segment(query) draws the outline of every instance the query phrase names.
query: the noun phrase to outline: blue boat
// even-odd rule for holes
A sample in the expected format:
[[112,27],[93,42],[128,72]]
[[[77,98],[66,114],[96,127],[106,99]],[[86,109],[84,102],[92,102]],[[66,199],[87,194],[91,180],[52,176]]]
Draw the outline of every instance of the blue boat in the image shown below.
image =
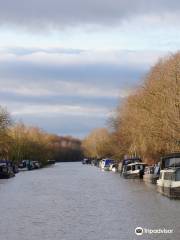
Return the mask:
[[100,168],[104,170],[109,170],[110,166],[110,165],[114,163],[114,160],[110,159],[106,158],[108,159],[102,159],[100,164]]

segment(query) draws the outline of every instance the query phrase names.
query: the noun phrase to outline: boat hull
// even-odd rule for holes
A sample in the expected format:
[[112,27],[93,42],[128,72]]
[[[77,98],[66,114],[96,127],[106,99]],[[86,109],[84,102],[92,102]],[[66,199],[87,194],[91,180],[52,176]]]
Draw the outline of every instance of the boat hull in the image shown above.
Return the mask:
[[112,168],[112,172],[117,172],[117,168]]
[[143,181],[153,184],[156,184],[158,177],[153,174],[144,174],[143,177]]
[[110,170],[109,166],[105,166],[103,169],[105,170],[103,171],[110,171]]
[[0,179],[7,179],[15,176],[16,175],[12,172],[10,173],[2,173],[1,171],[0,175]]
[[144,176],[142,176],[138,173],[126,174],[128,173],[123,173],[122,176],[127,179],[139,179],[143,177]]
[[180,187],[171,187],[157,186],[158,193],[159,191],[161,194],[170,198],[180,199]]

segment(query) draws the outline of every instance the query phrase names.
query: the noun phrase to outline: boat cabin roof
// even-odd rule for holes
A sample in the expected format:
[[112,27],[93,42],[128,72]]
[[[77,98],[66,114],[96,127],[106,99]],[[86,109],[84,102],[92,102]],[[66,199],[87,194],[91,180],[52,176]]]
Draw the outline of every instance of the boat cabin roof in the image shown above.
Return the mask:
[[162,174],[164,172],[173,172],[171,173],[175,172],[175,169],[164,169],[166,170],[161,170]]
[[102,159],[102,161],[109,161],[113,163],[114,161],[115,160],[108,158],[104,158],[106,159]]
[[180,170],[180,167],[176,167],[178,168],[172,168],[161,170],[161,172],[171,172],[172,173],[178,171],[176,170]]
[[180,167],[180,153],[173,153],[168,155],[167,155],[161,158],[161,163],[160,161],[161,169],[164,169],[176,167]]
[[0,163],[11,163],[11,161],[9,160],[0,160]]
[[162,160],[172,158],[180,158],[180,152],[176,152],[174,153],[168,154],[164,156],[161,157]]
[[131,163],[126,166],[140,165],[144,165],[145,167],[146,163],[136,162],[135,163]]
[[131,158],[127,158],[123,159],[123,162],[129,161],[133,162],[137,161],[135,162],[142,162],[142,161],[140,157],[133,157]]

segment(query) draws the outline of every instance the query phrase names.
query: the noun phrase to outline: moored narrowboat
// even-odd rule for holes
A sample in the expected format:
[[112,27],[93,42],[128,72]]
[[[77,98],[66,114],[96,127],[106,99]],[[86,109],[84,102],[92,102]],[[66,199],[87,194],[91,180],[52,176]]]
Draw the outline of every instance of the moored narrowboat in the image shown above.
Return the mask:
[[158,192],[159,192],[164,195],[170,198],[176,198],[180,199],[180,167],[177,167],[177,168],[161,170],[160,175],[159,181],[158,179],[157,182],[157,188]]
[[15,172],[14,174],[13,169],[11,161],[5,160],[0,160],[0,179],[4,179],[8,178],[13,177],[15,176]]
[[161,168],[159,180],[157,180],[157,190],[162,194],[170,198],[176,198],[180,199],[180,153],[172,153],[161,158]]
[[117,172],[118,170],[118,164],[117,163],[114,163],[110,164],[109,170],[113,172]]
[[146,166],[144,172],[143,179],[144,181],[149,183],[156,184],[157,180],[159,179],[160,171],[160,166],[158,165],[154,165],[156,166]]
[[91,159],[89,158],[85,158],[82,160],[82,164],[91,164]]
[[173,168],[180,167],[180,153],[173,153],[171,154],[166,155],[162,157],[161,158],[160,164],[161,166],[161,170],[169,168]]
[[109,171],[110,165],[115,162],[111,159],[107,159],[109,158],[105,159],[102,159],[100,165],[100,167],[102,170]]
[[142,161],[140,157],[130,157],[132,158],[127,158],[122,160],[119,164],[118,166],[118,170],[120,173],[120,175],[122,175],[124,167],[129,164],[134,163],[141,163]]
[[41,166],[40,162],[38,161],[27,160],[23,160],[19,165],[18,167],[20,171],[29,170],[39,169]]
[[122,176],[125,178],[129,178],[134,179],[139,178],[143,178],[144,172],[144,168],[145,170],[146,165],[145,163],[135,162],[137,163],[133,163],[126,165],[124,165],[122,173]]

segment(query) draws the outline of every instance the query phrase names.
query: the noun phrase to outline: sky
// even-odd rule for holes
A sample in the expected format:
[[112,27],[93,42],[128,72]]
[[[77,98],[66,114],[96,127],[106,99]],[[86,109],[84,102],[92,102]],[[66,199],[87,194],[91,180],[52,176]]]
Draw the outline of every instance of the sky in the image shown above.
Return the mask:
[[161,58],[179,50],[180,40],[179,24],[180,20],[180,1],[176,0],[97,0],[22,0],[4,1],[0,0],[0,105],[8,109],[14,121],[22,121],[26,124],[40,127],[48,132],[63,135],[70,135],[81,138],[85,137],[89,132],[95,128],[107,126],[108,119],[114,110],[134,89],[140,85],[150,68]]

